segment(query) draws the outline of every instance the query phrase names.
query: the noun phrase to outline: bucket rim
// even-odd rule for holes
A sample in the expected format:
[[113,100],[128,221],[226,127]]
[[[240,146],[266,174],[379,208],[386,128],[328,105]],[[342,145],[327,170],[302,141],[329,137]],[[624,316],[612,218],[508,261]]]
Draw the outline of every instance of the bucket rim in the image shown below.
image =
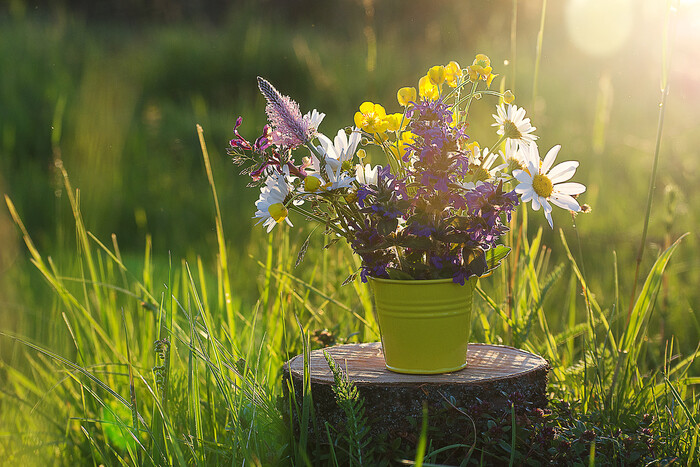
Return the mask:
[[470,278],[466,279],[464,285],[454,282],[452,278],[436,279],[413,279],[409,280],[397,279],[392,279],[378,278],[371,276],[367,276],[369,280],[374,282],[387,284],[406,285],[411,284],[412,286],[417,285],[427,285],[449,283],[453,283],[458,286],[465,286],[471,282],[475,282],[478,278],[478,276],[471,276]]

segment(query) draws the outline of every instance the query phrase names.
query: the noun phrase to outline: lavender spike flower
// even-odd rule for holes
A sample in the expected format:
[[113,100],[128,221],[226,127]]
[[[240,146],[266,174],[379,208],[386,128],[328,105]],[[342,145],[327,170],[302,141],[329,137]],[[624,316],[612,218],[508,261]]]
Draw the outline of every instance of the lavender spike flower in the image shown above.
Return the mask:
[[302,116],[299,105],[287,96],[281,95],[277,89],[265,79],[257,77],[258,87],[267,101],[266,113],[273,128],[269,141],[278,146],[293,149],[306,143],[315,136],[318,122],[314,121],[310,114]]

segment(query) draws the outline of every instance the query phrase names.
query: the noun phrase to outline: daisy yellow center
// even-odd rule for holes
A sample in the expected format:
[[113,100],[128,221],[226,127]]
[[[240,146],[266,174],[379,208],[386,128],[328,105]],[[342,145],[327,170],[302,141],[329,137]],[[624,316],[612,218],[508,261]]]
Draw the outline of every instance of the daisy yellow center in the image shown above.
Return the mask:
[[547,176],[540,174],[533,176],[532,186],[534,191],[538,195],[547,198],[552,194],[553,190],[553,185],[551,181]]
[[278,223],[282,222],[288,215],[288,211],[284,204],[280,203],[273,203],[268,209],[271,217]]
[[491,176],[491,174],[485,169],[481,167],[476,167],[473,172],[473,179],[476,181],[483,181],[488,180]]
[[510,120],[506,120],[503,125],[503,130],[505,138],[516,139],[520,139],[522,136],[522,134],[514,123]]
[[511,158],[507,160],[508,166],[507,172],[512,174],[512,171],[517,169],[522,170],[527,170],[518,160],[514,158]]

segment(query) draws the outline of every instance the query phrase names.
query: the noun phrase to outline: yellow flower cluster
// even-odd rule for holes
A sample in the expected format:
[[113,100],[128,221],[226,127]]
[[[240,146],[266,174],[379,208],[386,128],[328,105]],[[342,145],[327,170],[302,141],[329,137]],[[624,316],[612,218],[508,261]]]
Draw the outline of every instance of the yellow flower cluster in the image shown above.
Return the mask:
[[[476,89],[478,81],[484,81],[488,88],[497,75],[493,71],[489,57],[483,54],[477,54],[472,64],[463,69],[457,61],[451,61],[445,65],[437,65],[429,68],[425,75],[420,78],[417,87],[403,87],[399,89],[396,96],[399,105],[405,109],[402,113],[387,114],[385,109],[382,105],[371,102],[363,102],[354,116],[355,126],[374,136],[372,143],[382,147],[388,155],[392,155],[396,161],[400,161],[408,146],[413,143],[415,135],[405,130],[409,120],[406,116],[406,110],[413,104],[425,99],[433,101],[448,95],[449,89],[442,90],[445,85],[453,89],[460,88],[471,81]],[[514,99],[513,93],[509,90],[504,93],[490,92],[501,96],[505,103],[511,103]],[[455,107],[453,121],[455,125],[460,121],[459,109]],[[474,143],[470,149],[476,157],[479,153],[478,143]],[[477,99],[482,95],[472,90],[473,98]],[[386,136],[387,132],[395,134]]]
[[477,54],[476,57],[471,66],[467,67],[467,71],[470,81],[475,82],[479,80],[486,81],[487,87],[490,87],[492,81],[498,75],[492,73],[491,63],[489,57],[483,54]]
[[463,82],[463,71],[459,64],[455,61],[451,61],[446,65],[437,65],[430,68],[426,74],[419,81],[418,90],[418,94],[422,99],[436,100],[440,97],[442,90],[442,86],[444,83],[453,88],[460,86]]
[[387,114],[382,105],[369,102],[365,102],[360,105],[359,111],[355,113],[354,120],[356,126],[361,129],[371,134],[382,134],[388,131],[396,132],[406,127],[407,122],[404,117],[403,113]]

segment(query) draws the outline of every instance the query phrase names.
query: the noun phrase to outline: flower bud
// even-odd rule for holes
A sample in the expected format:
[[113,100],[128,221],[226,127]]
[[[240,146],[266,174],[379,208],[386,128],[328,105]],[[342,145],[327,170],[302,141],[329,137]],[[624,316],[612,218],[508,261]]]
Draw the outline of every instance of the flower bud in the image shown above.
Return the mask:
[[434,85],[439,86],[445,81],[445,66],[438,65],[430,68],[428,72],[428,76],[430,80]]
[[305,191],[310,192],[317,192],[321,185],[321,181],[317,177],[313,176],[307,176],[304,180],[304,187]]
[[417,99],[417,92],[415,87],[403,87],[397,91],[397,99],[399,104],[404,107],[408,106],[410,102],[415,102]]

